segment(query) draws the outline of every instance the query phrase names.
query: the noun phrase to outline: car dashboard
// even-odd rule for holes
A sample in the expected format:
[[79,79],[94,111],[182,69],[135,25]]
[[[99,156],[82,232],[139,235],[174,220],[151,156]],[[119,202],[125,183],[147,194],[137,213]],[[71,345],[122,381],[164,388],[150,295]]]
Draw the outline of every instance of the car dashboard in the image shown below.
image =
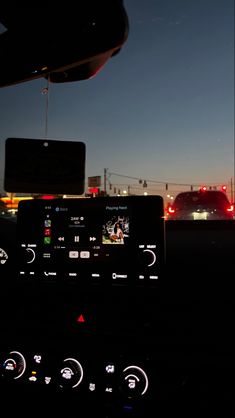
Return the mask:
[[[2,405],[6,417],[31,416],[78,418],[94,417],[109,418],[170,418],[176,416],[183,418],[235,417],[234,309],[234,270],[235,220],[210,220],[208,208],[196,210],[190,221],[166,220],[163,198],[159,196],[130,196],[132,189],[128,187],[128,196],[107,197],[111,172],[104,171],[104,189],[100,190],[101,178],[96,176],[97,183],[88,185],[93,197],[81,198],[85,193],[86,150],[83,143],[77,141],[47,140],[49,87],[53,83],[68,83],[93,78],[111,58],[119,54],[129,35],[129,22],[122,0],[76,2],[66,2],[62,8],[53,5],[1,6],[1,48],[0,88],[44,78],[48,86],[41,90],[46,99],[45,138],[40,140],[23,138],[6,138],[4,193],[27,193],[36,199],[20,202],[16,222],[10,216],[0,217],[0,268],[1,292],[0,315],[0,386]],[[153,158],[153,173],[160,178],[162,166],[168,178],[182,177],[178,171],[167,172],[167,165],[180,149],[181,141],[175,153],[176,127],[186,127],[185,121],[189,121],[190,132],[183,144],[183,158],[189,154],[187,178],[195,178],[189,162],[197,159],[197,147],[210,150],[203,130],[195,133],[196,149],[185,150],[192,131],[191,117],[181,110],[189,107],[188,102],[178,101],[182,124],[175,111],[176,86],[180,97],[193,98],[190,102],[197,117],[196,128],[204,129],[203,97],[191,89],[189,73],[206,74],[210,67],[204,59],[207,55],[213,68],[213,54],[226,63],[227,57],[213,52],[214,44],[208,42],[216,32],[216,43],[223,49],[216,20],[207,25],[204,13],[213,17],[219,12],[219,21],[229,23],[220,9],[200,6],[196,14],[184,8],[157,4],[153,15],[136,3],[132,33],[137,42],[130,54],[133,63],[117,68],[116,94],[108,90],[115,106],[110,113],[95,110],[94,129],[104,124],[112,154],[117,142],[119,155],[128,154],[118,166],[121,171],[131,163],[125,141],[127,130],[131,133],[131,152],[135,167],[144,165],[146,136],[152,123],[149,118],[150,98],[144,95],[143,74],[149,82],[152,69],[157,88],[151,87],[154,97],[154,108],[158,110],[155,91],[159,94],[161,112],[167,104],[167,115],[158,112],[158,125],[173,129],[173,148],[166,151],[166,164],[161,158],[162,141],[168,145],[168,130],[151,137],[160,138],[159,147],[150,147]],[[140,91],[144,110],[141,114],[140,143],[134,143],[137,115],[133,125],[123,81],[127,70],[129,74],[127,84],[138,79],[138,87],[130,93]],[[110,136],[108,123],[114,117],[115,126],[125,125],[123,146],[115,134]],[[207,94],[204,102],[208,104],[208,93],[219,86],[209,72],[209,78],[200,84]],[[37,200],[38,194],[76,195],[76,199]],[[212,131],[212,138],[224,147],[226,137]],[[107,137],[101,130],[99,135],[93,134],[97,149],[102,149],[101,137]],[[20,103],[11,96],[10,115],[5,120],[13,120],[14,107]],[[140,49],[147,49],[152,55],[138,62]],[[169,183],[155,181],[165,187],[163,194],[171,199]],[[177,37],[181,27],[184,31],[180,36],[191,44],[177,44]],[[208,37],[195,50],[197,34]],[[157,47],[160,66],[156,73],[154,61]],[[32,120],[25,106],[27,133]],[[196,16],[196,24],[187,36],[186,29]],[[176,76],[179,72],[187,87],[187,94]],[[99,106],[106,94],[101,82]],[[63,138],[63,130],[58,123],[54,130]],[[121,115],[124,97],[127,109],[124,119]],[[93,96],[93,90],[84,97],[86,105]],[[107,145],[101,155],[109,162]],[[87,112],[90,126],[92,119],[92,105]],[[147,181],[134,177],[143,187],[147,187]],[[173,72],[162,66],[163,61],[174,68]],[[83,122],[83,113],[75,106],[76,113]],[[219,151],[218,163],[222,168],[223,154]],[[194,174],[203,176],[203,169],[199,172],[197,163]],[[203,67],[201,73],[199,50],[202,54]],[[164,98],[160,98],[159,87],[163,86]],[[143,115],[148,117],[146,130],[143,123]],[[192,78],[192,86],[198,86],[198,79]],[[126,113],[131,125],[125,127]],[[4,94],[4,105],[8,109],[7,99]],[[149,154],[146,163],[151,171]],[[117,99],[120,94],[122,101],[119,107]],[[153,26],[158,28],[154,39]],[[141,38],[141,26],[146,34]],[[33,124],[33,132],[37,132],[37,125]],[[135,153],[140,145],[140,157]],[[211,155],[205,166],[206,174]],[[69,100],[66,105],[71,116]],[[156,45],[152,54],[150,45]]]
[[[90,413],[105,417],[137,417],[157,415],[165,418],[176,412],[184,416],[207,416],[219,411],[226,417],[230,417],[234,406],[234,345],[232,336],[233,314],[233,255],[235,226],[233,221],[215,222],[189,222],[164,221],[162,200],[159,196],[58,200],[50,202],[40,201],[23,202],[18,214],[17,224],[11,223],[13,241],[9,250],[9,261],[2,265],[2,281],[0,369],[0,385],[3,396],[10,396],[15,401],[6,405],[9,417],[24,410],[25,416],[31,416],[32,410],[27,401],[29,395],[34,409],[45,416],[64,413],[67,417],[86,416]],[[111,226],[118,220],[124,230],[124,243],[111,242]],[[9,224],[5,232],[9,239]]]

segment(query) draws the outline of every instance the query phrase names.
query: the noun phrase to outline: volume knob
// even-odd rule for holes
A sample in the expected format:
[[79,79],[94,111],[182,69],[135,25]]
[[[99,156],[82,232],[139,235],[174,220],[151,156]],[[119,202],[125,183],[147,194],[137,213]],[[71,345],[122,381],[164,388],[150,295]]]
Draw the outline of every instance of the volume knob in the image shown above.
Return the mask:
[[35,258],[36,255],[34,250],[31,248],[26,248],[25,253],[25,255],[26,263],[29,264],[34,262]]

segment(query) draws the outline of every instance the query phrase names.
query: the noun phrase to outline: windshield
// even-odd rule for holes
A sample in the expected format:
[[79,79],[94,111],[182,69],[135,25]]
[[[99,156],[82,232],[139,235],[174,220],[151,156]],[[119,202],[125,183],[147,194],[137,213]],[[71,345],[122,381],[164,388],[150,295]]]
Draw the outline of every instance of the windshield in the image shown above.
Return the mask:
[[[147,0],[124,0],[128,16],[130,29],[128,38],[120,52],[111,58],[108,62],[94,77],[84,81],[56,84],[42,78],[0,89],[0,193],[12,209],[16,209],[19,198],[28,197],[13,190],[10,194],[4,188],[4,150],[6,138],[34,138],[77,141],[83,141],[86,145],[86,170],[84,195],[89,196],[103,193],[109,196],[155,194],[163,195],[165,207],[173,202],[178,193],[199,189],[202,185],[218,190],[224,185],[230,205],[234,202],[234,0]],[[20,159],[19,164],[24,166],[25,161]]]

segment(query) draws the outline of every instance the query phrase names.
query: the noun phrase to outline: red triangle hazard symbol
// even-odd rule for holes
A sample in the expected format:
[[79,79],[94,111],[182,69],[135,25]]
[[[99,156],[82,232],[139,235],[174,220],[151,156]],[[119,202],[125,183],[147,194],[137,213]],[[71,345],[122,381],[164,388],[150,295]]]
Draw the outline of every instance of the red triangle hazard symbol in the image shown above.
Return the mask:
[[77,319],[77,322],[81,322],[79,323],[84,322],[85,322],[84,316],[81,314],[80,314]]

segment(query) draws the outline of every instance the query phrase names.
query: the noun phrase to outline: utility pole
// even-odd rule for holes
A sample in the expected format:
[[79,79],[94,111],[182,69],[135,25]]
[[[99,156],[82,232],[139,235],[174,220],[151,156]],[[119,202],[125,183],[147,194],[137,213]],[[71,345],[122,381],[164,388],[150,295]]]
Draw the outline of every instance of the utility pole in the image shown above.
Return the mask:
[[104,168],[104,194],[106,197],[107,193],[107,172],[108,168]]
[[234,201],[233,188],[233,179],[231,176],[231,181],[230,185],[231,189],[231,203],[235,202]]

